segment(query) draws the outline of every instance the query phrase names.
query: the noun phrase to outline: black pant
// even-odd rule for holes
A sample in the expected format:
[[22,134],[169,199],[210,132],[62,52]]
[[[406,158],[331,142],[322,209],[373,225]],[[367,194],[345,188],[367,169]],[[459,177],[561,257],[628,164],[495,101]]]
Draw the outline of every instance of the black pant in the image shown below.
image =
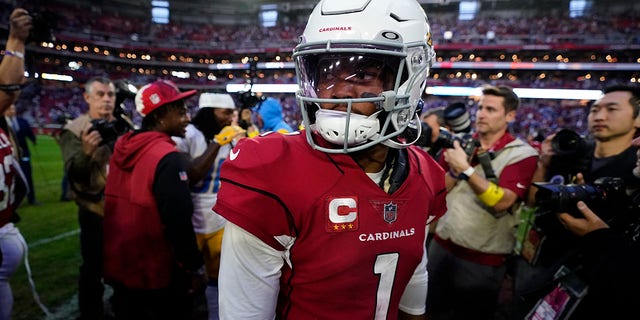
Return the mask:
[[116,320],[165,320],[192,319],[192,306],[193,300],[191,295],[189,295],[186,280],[183,276],[174,276],[172,282],[167,288],[157,289],[130,289],[119,283],[110,283],[114,290],[112,305]]
[[32,175],[32,169],[30,160],[23,158],[20,162],[20,166],[27,180],[29,191],[27,195],[28,203],[33,205],[36,201],[35,197],[35,193]]
[[102,281],[103,275],[103,217],[84,208],[79,208],[78,214],[80,229],[80,243],[81,253],[83,261],[80,267],[78,301],[79,305],[80,319],[102,319],[104,312],[103,298],[104,286]]

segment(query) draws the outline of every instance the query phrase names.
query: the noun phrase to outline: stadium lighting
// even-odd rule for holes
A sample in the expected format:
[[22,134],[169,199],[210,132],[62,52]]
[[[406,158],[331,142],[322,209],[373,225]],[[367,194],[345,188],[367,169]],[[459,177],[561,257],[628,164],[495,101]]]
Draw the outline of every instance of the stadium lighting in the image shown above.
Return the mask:
[[63,75],[46,73],[42,73],[41,75],[42,79],[51,80],[55,80],[59,81],[70,82],[74,80],[72,76],[67,75]]

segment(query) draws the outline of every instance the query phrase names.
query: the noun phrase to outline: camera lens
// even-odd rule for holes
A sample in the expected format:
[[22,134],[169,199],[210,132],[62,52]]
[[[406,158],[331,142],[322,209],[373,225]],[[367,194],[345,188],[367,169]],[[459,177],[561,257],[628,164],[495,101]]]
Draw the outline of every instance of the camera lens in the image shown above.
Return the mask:
[[452,131],[456,133],[466,132],[470,132],[471,125],[470,116],[466,108],[465,104],[458,102],[450,105],[445,108],[444,115],[445,122],[450,126]]
[[557,154],[572,154],[576,152],[580,149],[583,142],[582,138],[575,132],[571,130],[566,129],[562,129],[555,135],[551,142],[552,150]]

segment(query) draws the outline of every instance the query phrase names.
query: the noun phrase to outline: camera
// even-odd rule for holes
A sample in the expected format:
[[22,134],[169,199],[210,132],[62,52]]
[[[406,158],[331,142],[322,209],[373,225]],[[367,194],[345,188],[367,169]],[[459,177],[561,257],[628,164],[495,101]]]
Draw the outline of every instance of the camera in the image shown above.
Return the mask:
[[479,144],[477,140],[473,139],[471,134],[467,133],[460,136],[459,134],[455,134],[443,127],[439,128],[437,140],[432,143],[431,142],[433,131],[429,125],[423,122],[418,122],[421,127],[420,135],[418,137],[418,129],[411,123],[404,132],[404,136],[407,141],[416,141],[415,145],[425,148],[430,148],[430,154],[435,155],[441,150],[445,148],[454,148],[454,141],[459,141],[460,145],[464,149],[466,154],[472,156]]
[[116,96],[115,103],[116,108],[120,107],[121,109],[118,111],[114,110],[114,117],[116,112],[123,112],[122,105],[126,99],[135,99],[138,90],[135,85],[126,79],[122,79],[114,82],[115,92]]
[[573,130],[567,129],[562,129],[556,133],[551,142],[551,146],[554,153],[551,159],[546,179],[550,181],[552,176],[561,176],[563,181],[571,181],[574,176],[578,173],[585,175],[590,171],[590,163],[592,152],[592,142],[586,140]]
[[629,199],[627,195],[624,180],[616,177],[603,177],[596,180],[591,184],[582,185],[572,184],[567,185],[548,183],[533,183],[538,189],[535,196],[535,201],[537,206],[536,215],[541,216],[551,213],[557,213],[566,212],[576,217],[582,216],[576,206],[578,201],[583,201],[593,210],[599,213],[604,221],[609,220],[613,215],[621,210],[626,210]]
[[471,128],[471,124],[470,115],[464,103],[460,102],[456,102],[449,105],[445,108],[443,115],[444,120],[447,126],[449,126],[454,133],[466,133],[470,132]]
[[123,79],[114,82],[115,92],[116,96],[114,109],[112,113],[115,120],[99,119],[91,119],[92,127],[90,131],[98,131],[102,138],[101,145],[106,144],[113,145],[119,136],[134,128],[133,124],[130,119],[125,113],[124,108],[124,101],[128,99],[134,99],[137,92],[137,89],[129,80]]
[[32,18],[32,28],[29,37],[27,41],[30,42],[40,43],[41,42],[54,42],[56,39],[54,35],[53,31],[57,26],[57,16],[50,12],[35,12],[31,14]]
[[247,91],[239,93],[238,99],[239,103],[240,101],[241,109],[247,108],[251,109],[259,103],[265,100],[265,97],[256,95],[254,92],[250,91]]
[[472,156],[474,153],[476,148],[480,145],[478,141],[473,138],[471,134],[465,134],[461,136],[452,133],[444,128],[440,127],[439,134],[437,139],[434,143],[434,145],[441,146],[441,148],[454,148],[454,141],[458,141],[465,152],[468,156]]
[[591,210],[595,213],[613,229],[626,230],[630,226],[640,226],[640,219],[636,213],[640,208],[640,200],[638,196],[628,195],[626,187],[622,178],[614,177],[602,177],[587,185],[567,185],[548,183],[534,183],[538,188],[535,199],[537,207],[535,211],[535,233],[540,240],[535,249],[536,251],[534,259],[529,262],[535,265],[552,265],[564,256],[576,245],[576,237],[563,226],[555,215],[550,213],[557,213],[566,212],[577,218],[583,218],[582,214],[576,207],[578,201],[584,201]]
[[248,121],[243,118],[242,115],[245,110],[251,111],[255,106],[267,99],[263,96],[257,96],[254,92],[250,91],[246,91],[244,92],[240,92],[237,98],[240,106],[238,125],[242,128],[246,130],[251,126],[251,122]]
[[[121,135],[125,133],[131,129],[131,125],[121,117],[116,117],[116,120],[111,121],[104,119],[95,119],[91,120],[92,127],[89,131],[98,131],[102,139],[101,145],[106,144],[113,144],[117,139]],[[115,110],[121,109],[117,107],[113,110],[115,115]]]

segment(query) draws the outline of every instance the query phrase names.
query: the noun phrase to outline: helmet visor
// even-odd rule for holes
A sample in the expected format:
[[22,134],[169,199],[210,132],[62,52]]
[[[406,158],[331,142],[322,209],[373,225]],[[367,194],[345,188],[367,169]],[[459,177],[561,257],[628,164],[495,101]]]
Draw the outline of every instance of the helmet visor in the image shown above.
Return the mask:
[[363,93],[377,95],[384,91],[393,90],[396,86],[398,74],[403,58],[398,56],[352,53],[324,53],[322,54],[311,54],[298,56],[298,66],[300,67],[302,87],[306,97],[331,98],[336,96],[335,91],[347,86],[353,90],[351,98],[361,98]]

